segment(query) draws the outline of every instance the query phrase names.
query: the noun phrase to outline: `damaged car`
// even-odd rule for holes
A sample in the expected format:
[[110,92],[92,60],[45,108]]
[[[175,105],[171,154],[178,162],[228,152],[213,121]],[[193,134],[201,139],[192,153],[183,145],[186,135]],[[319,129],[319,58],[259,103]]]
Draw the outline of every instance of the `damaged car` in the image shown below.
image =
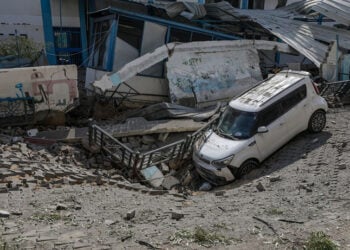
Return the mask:
[[313,133],[321,132],[325,126],[326,120],[327,102],[319,95],[317,87],[311,79],[309,73],[296,71],[283,71],[264,81],[232,100],[221,115],[217,124],[196,141],[193,152],[193,160],[197,171],[203,179],[214,185],[224,185],[246,174],[256,167],[269,156],[302,131],[308,130]]

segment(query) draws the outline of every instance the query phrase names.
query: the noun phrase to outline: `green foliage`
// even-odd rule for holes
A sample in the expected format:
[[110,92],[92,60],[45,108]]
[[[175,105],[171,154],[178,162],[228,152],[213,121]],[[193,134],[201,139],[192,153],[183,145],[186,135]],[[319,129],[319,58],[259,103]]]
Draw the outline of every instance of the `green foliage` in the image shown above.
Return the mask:
[[283,211],[278,209],[279,208],[271,208],[267,210],[266,213],[270,215],[279,215],[283,214]]
[[218,243],[230,245],[230,241],[223,236],[219,234],[215,233],[211,233],[201,227],[197,226],[194,230],[195,231],[182,230],[175,233],[175,235],[170,238],[173,243],[179,243],[183,240],[185,239],[191,242],[195,242],[201,245],[213,245]]
[[61,220],[65,221],[69,220],[69,217],[61,215],[62,214],[56,213],[36,213],[32,215],[31,218],[32,219],[36,221],[43,222],[52,222]]
[[21,58],[29,58],[33,60],[37,59],[38,55],[42,48],[42,46],[31,39],[17,36],[18,37],[11,37],[1,40],[0,45],[0,56],[8,56],[12,55],[14,56],[18,56]]
[[313,232],[306,243],[306,250],[337,250],[338,248],[335,243],[333,243],[327,235],[323,232]]

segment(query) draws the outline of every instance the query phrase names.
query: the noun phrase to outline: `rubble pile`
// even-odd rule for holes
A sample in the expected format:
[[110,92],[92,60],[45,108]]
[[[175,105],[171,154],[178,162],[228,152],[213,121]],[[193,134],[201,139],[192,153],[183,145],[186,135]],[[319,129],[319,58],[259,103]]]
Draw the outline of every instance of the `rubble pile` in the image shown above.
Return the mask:
[[[83,149],[67,145],[57,143],[46,147],[32,144],[28,144],[21,142],[10,144],[0,144],[0,188],[1,192],[5,192],[13,190],[17,190],[21,187],[28,187],[30,183],[38,186],[50,188],[64,184],[71,184],[94,183],[100,185],[107,183],[111,184],[115,184],[117,179],[121,180],[121,176],[114,176],[114,179],[107,177],[112,173],[108,173],[102,170],[92,169],[88,169],[89,165],[84,165],[88,160]],[[97,160],[93,158],[95,162]]]

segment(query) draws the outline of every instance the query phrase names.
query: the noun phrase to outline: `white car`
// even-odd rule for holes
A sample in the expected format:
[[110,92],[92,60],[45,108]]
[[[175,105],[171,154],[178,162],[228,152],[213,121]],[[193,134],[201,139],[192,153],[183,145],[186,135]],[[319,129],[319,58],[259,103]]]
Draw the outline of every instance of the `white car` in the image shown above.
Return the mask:
[[207,181],[215,185],[223,185],[247,173],[258,166],[261,162],[302,131],[307,130],[314,133],[322,131],[326,123],[327,102],[319,95],[317,87],[312,81],[308,72],[282,71],[244,93],[237,98],[232,100],[221,115],[217,126],[205,133],[195,144],[193,154],[193,159],[197,172]]

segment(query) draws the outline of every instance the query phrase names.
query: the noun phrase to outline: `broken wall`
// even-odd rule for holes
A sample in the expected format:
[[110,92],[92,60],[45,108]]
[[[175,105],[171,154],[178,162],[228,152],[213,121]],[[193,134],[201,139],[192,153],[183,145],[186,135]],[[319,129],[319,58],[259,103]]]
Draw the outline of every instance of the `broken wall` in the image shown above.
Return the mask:
[[239,49],[235,50],[231,48],[226,51],[224,47],[220,50],[207,52],[196,51],[198,52],[189,52],[187,51],[174,53],[169,59],[167,63],[167,76],[169,83],[170,97],[172,102],[186,106],[192,106],[203,107],[212,105],[218,101],[223,100],[228,100],[245,90],[251,87],[257,82],[263,79],[262,77],[259,65],[259,58],[257,50],[253,49]]
[[[30,107],[34,104],[35,112],[46,111],[55,111],[66,112],[73,108],[77,104],[79,95],[77,84],[77,69],[76,65],[64,65],[60,66],[48,66],[21,68],[0,69],[0,77],[1,81],[0,88],[0,115],[2,119],[11,114],[14,109],[14,105],[18,103],[22,104],[25,97]],[[20,106],[17,114],[21,115],[22,111]]]

